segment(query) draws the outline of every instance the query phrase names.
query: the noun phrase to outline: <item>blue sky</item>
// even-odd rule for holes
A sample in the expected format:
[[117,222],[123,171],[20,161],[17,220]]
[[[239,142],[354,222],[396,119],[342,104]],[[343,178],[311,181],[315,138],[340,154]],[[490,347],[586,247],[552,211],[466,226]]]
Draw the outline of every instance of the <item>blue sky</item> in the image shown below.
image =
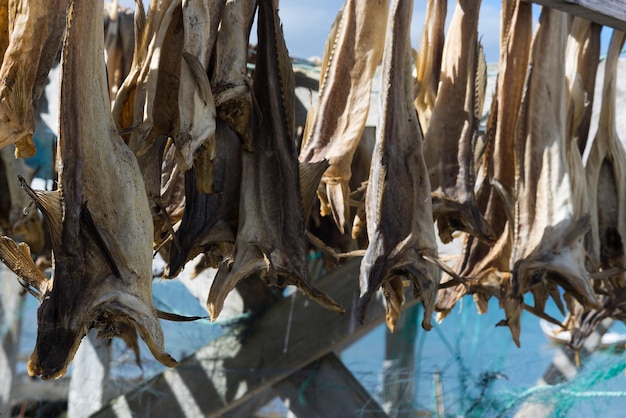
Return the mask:
[[[308,58],[312,56],[321,56],[328,32],[337,12],[343,6],[344,0],[280,0],[280,14],[283,24],[286,41],[291,55],[300,58]],[[482,3],[479,24],[479,34],[484,47],[488,62],[497,62],[499,55],[499,33],[501,0],[483,0]],[[418,47],[425,15],[426,0],[415,0],[412,27],[412,39],[414,47]],[[455,0],[449,0],[447,20],[449,22],[452,16],[455,5]],[[606,29],[603,33],[603,51],[607,51],[608,37]],[[120,0],[120,4],[129,7],[134,7],[134,0]],[[535,6],[535,17],[538,18],[539,7]],[[253,29],[253,38],[257,30]],[[148,1],[143,1],[147,8]]]

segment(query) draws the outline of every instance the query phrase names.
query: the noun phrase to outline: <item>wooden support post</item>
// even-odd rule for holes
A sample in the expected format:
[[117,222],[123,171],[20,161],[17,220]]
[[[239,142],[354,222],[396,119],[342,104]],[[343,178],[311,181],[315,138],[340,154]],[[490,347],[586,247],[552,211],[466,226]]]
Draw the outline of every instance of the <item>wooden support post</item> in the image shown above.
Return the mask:
[[[215,417],[220,416],[307,365],[340,347],[357,340],[384,320],[385,310],[380,299],[373,300],[369,307],[365,321],[361,326],[356,324],[353,310],[359,294],[358,283],[360,259],[356,258],[349,261],[316,282],[316,286],[326,292],[347,309],[345,316],[328,311],[298,292],[294,299],[290,297],[280,301],[259,316],[242,333],[230,333],[216,339],[182,362],[178,368],[168,370],[150,380],[140,388],[115,399],[106,407],[96,413],[93,417],[129,417],[135,414],[155,416],[199,416]],[[412,306],[416,301],[408,300],[405,307]]]
[[315,361],[273,386],[274,389],[283,401],[288,400],[288,408],[296,417],[387,417],[380,405],[371,396],[334,353],[330,353]]
[[389,416],[395,418],[407,418],[415,416],[414,405],[414,373],[415,341],[417,333],[417,325],[420,306],[416,305],[406,310],[400,318],[397,325],[397,330],[394,334],[387,330],[386,335],[386,343],[383,384],[383,407]]
[[12,387],[17,360],[23,303],[23,290],[14,274],[3,265],[0,264],[0,416],[5,417],[11,416],[11,401]]
[[618,29],[622,31],[626,31],[626,2],[619,0],[525,0],[552,8],[590,20],[599,24],[609,26]]
[[111,341],[107,339],[97,339],[97,330],[93,329],[84,337],[72,363],[72,374],[70,382],[68,401],[68,418],[84,418],[101,409],[104,404],[109,401],[106,394],[106,389],[109,384],[109,371],[111,359]]

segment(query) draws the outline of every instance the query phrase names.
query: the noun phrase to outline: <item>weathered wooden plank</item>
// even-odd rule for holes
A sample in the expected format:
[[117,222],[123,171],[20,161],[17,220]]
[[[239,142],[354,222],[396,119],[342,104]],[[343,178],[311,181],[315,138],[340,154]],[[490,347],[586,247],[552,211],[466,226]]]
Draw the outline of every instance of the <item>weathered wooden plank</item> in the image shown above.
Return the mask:
[[626,32],[626,1],[622,0],[526,0],[538,4],[560,10],[567,13],[585,18],[599,24],[609,26]]
[[17,360],[23,301],[22,289],[17,280],[16,276],[1,264],[0,271],[0,416],[10,416],[11,408],[11,399],[13,377]]
[[111,398],[107,396],[105,389],[108,387],[110,374],[111,352],[111,341],[107,339],[97,339],[98,330],[92,329],[83,339],[73,361],[73,370],[69,388],[68,407],[68,418],[86,418],[103,407]]
[[[168,370],[152,379],[139,389],[113,400],[111,404],[94,415],[98,417],[161,416],[219,416],[232,409],[293,373],[334,350],[357,340],[384,320],[385,311],[381,300],[372,301],[363,325],[355,324],[353,309],[359,294],[358,281],[360,259],[352,259],[316,282],[317,286],[347,308],[347,314],[341,315],[324,309],[301,294],[283,299],[254,320],[249,327],[239,333],[230,333],[213,341],[183,361],[178,368]],[[411,306],[416,302],[410,299],[405,305]]]
[[335,354],[331,352],[281,381],[272,387],[283,401],[288,401],[288,408],[296,417],[360,417],[364,416],[386,418],[388,417],[376,400],[369,394]]

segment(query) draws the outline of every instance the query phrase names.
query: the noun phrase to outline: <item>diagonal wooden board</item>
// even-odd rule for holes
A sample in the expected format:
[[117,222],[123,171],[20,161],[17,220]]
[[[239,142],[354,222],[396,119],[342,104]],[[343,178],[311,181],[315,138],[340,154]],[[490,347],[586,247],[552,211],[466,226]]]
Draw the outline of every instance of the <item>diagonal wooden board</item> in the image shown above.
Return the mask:
[[577,16],[582,17],[599,24],[609,26],[626,32],[626,1],[622,0],[532,0],[533,3],[553,8]]
[[[92,416],[101,418],[107,417],[168,416],[199,416],[216,417],[222,415],[315,361],[337,349],[352,343],[384,321],[385,311],[382,300],[374,300],[370,305],[364,324],[355,323],[353,310],[359,295],[358,284],[360,257],[349,261],[314,283],[346,308],[347,313],[342,315],[326,310],[299,293],[294,297],[287,297],[253,320],[246,329],[239,333],[230,333],[218,338],[182,361],[180,366],[157,375],[141,387],[113,400],[109,405]],[[408,300],[405,307],[415,304],[416,300]]]

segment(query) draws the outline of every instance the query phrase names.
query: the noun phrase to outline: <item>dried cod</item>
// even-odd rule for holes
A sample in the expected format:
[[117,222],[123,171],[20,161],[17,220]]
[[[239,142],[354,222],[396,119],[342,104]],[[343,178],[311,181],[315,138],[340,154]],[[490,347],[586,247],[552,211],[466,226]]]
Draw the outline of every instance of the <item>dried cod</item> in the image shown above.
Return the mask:
[[343,308],[322,292],[311,285],[306,262],[304,224],[298,170],[298,163],[293,140],[294,136],[292,121],[295,110],[294,77],[278,16],[273,0],[261,0],[259,4],[258,21],[258,51],[253,83],[253,94],[258,105],[252,112],[252,144],[254,152],[243,151],[242,160],[239,224],[233,253],[222,262],[211,287],[207,303],[212,319],[216,319],[222,309],[225,298],[240,280],[250,276],[259,276],[270,285],[278,286],[295,285],[313,300],[330,309],[343,313]]
[[252,99],[250,91],[251,80],[247,74],[249,36],[255,12],[256,2],[251,0],[227,0],[224,9],[215,48],[216,57],[211,82],[214,89],[218,115],[235,131],[246,149],[251,150],[251,142],[250,123],[252,104]]
[[[42,293],[38,316],[37,341],[28,365],[28,374],[46,379],[58,378],[64,375],[84,335],[92,328],[98,329],[102,337],[120,336],[137,352],[137,332],[155,357],[166,366],[174,366],[178,363],[163,350],[163,335],[152,300],[152,226],[149,206],[136,158],[119,135],[111,118],[103,52],[103,34],[100,4],[98,0],[70,2],[67,33],[62,58],[61,105],[59,151],[60,158],[59,189],[52,192],[34,191],[24,185],[46,217],[50,228],[54,259],[52,278],[45,282],[33,272],[28,280]],[[28,266],[30,260],[25,251],[2,245],[13,259],[22,259],[22,265]]]
[[589,217],[577,213],[578,203],[570,175],[566,152],[566,91],[564,55],[568,32],[567,14],[543,7],[538,27],[533,38],[529,70],[516,133],[516,192],[514,242],[512,253],[512,289],[501,301],[506,313],[506,323],[509,327],[515,342],[519,345],[520,319],[524,293],[531,292],[535,295],[535,311],[542,312],[546,291],[560,304],[560,296],[555,292],[557,283],[566,291],[566,300],[573,297],[586,306],[595,307],[597,303],[585,265],[583,238],[589,228]]
[[25,0],[2,0],[0,4],[0,45],[4,57],[0,69],[0,148],[12,143],[16,144],[15,157],[20,158],[32,157],[36,152],[32,137],[35,126],[35,113],[39,99],[47,81],[48,74],[57,56],[65,29],[65,12],[69,0],[50,0],[45,3]]
[[381,110],[366,197],[366,213],[369,244],[361,265],[360,279],[361,295],[357,308],[359,319],[363,320],[366,308],[375,293],[382,287],[386,300],[386,320],[388,328],[393,331],[400,314],[403,301],[403,279],[409,279],[412,284],[415,298],[421,299],[425,310],[422,326],[426,329],[431,329],[431,319],[439,283],[439,269],[427,259],[437,258],[437,247],[432,219],[432,211],[428,173],[422,152],[423,139],[413,102],[412,71],[410,40],[410,27],[413,5],[413,0],[394,0],[389,17],[388,30],[383,59]]
[[346,0],[327,42],[320,82],[319,103],[317,108],[307,121],[306,134],[299,158],[302,163],[313,163],[328,159],[330,166],[322,178],[321,188],[318,193],[321,203],[321,215],[331,214],[342,235],[349,216],[349,189],[348,185],[351,175],[351,162],[364,130],[370,103],[372,80],[381,58],[384,45],[384,34],[390,0],[384,0],[372,2],[364,0]]
[[491,296],[501,297],[503,289],[510,288],[510,263],[513,227],[507,213],[512,213],[513,203],[510,197],[513,193],[515,182],[514,178],[515,154],[513,142],[526,75],[532,36],[532,8],[529,3],[519,0],[510,0],[502,4],[501,23],[499,75],[497,80],[496,91],[487,126],[487,149],[483,161],[484,178],[477,194],[477,201],[487,223],[490,224],[499,238],[494,245],[488,245],[470,234],[466,236],[462,256],[455,269],[461,276],[473,278],[464,284],[440,291],[436,309],[443,311],[441,315],[446,315],[458,300],[468,292],[474,294],[474,299],[480,313],[485,313]]
[[441,240],[445,243],[452,241],[452,233],[457,230],[467,232],[489,243],[493,243],[496,238],[494,230],[484,219],[478,208],[474,193],[474,145],[478,133],[479,113],[482,92],[477,87],[477,77],[479,66],[479,49],[477,37],[477,31],[480,2],[464,0],[458,0],[444,47],[439,89],[428,129],[425,134],[424,149],[424,157],[428,163],[433,202],[433,214],[437,224]]
[[415,106],[417,111],[422,131],[427,132],[434,107],[439,84],[442,61],[442,57],[445,37],[444,32],[447,9],[447,0],[428,0],[427,5],[424,29],[422,35],[421,46],[415,57],[415,65],[417,70]]

